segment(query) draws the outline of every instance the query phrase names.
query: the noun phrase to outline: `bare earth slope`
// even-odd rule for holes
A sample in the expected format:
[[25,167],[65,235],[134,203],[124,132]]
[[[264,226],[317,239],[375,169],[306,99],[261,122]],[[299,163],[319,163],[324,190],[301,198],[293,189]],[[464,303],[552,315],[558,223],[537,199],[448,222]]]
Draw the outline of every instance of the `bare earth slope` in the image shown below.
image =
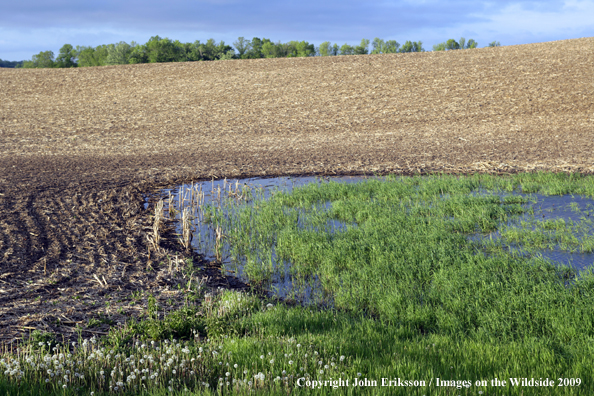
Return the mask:
[[[145,193],[184,180],[215,177],[241,177],[288,174],[327,174],[384,173],[554,170],[594,173],[594,37],[535,44],[448,52],[133,65],[72,69],[48,69],[26,70],[0,69],[0,324],[8,340],[24,329],[64,330],[68,325],[79,324],[98,311],[116,315],[104,304],[114,293],[132,289],[165,290],[176,281],[145,269],[148,257],[145,235],[151,222],[142,200]],[[76,293],[81,300],[70,299]]]

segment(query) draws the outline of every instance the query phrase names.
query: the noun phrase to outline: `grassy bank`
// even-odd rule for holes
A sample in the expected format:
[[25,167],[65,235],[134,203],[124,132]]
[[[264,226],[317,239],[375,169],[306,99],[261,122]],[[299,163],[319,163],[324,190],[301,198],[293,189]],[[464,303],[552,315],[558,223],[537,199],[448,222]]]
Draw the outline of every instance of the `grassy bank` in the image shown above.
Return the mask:
[[[398,178],[355,184],[326,183],[274,194],[268,201],[256,200],[247,204],[228,199],[224,212],[217,204],[202,208],[206,221],[222,231],[229,251],[250,281],[264,285],[288,274],[293,281],[292,300],[299,300],[313,283],[315,295],[307,306],[291,305],[231,291],[207,291],[189,286],[187,307],[164,319],[154,302],[141,322],[132,322],[103,339],[72,345],[56,345],[39,334],[21,352],[3,353],[0,394],[63,394],[144,393],[154,395],[174,393],[223,394],[327,394],[340,384],[338,392],[350,394],[455,395],[501,394],[510,395],[585,395],[594,393],[591,357],[594,350],[594,276],[591,271],[577,272],[539,257],[506,248],[509,243],[525,243],[529,252],[540,246],[591,252],[591,213],[584,210],[583,221],[572,223],[537,219],[512,222],[522,216],[535,214],[528,204],[534,199],[510,194],[519,188],[527,193],[580,195],[594,197],[594,178],[574,175],[538,173],[504,177],[480,176],[465,177],[445,176]],[[501,238],[487,242],[468,239],[468,235],[486,235],[499,230]],[[522,377],[538,381],[551,380],[553,387],[521,385]],[[365,381],[377,381],[377,386],[353,386],[354,381]],[[340,379],[342,384],[328,382],[321,387],[310,381],[332,381]],[[382,378],[402,386],[382,386]],[[510,378],[521,380],[518,386],[510,385]],[[499,387],[495,381],[508,381]]]

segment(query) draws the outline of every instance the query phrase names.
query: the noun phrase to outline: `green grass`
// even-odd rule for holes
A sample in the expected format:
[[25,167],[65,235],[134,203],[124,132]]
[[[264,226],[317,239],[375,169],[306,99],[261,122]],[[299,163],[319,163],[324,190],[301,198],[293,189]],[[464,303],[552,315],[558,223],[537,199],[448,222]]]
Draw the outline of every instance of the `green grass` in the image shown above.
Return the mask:
[[[561,218],[557,219],[549,219],[541,221],[537,220],[533,217],[514,226],[505,226],[501,227],[501,233],[503,238],[508,242],[520,244],[528,251],[534,251],[538,249],[558,249],[564,251],[571,252],[590,253],[594,252],[594,220],[589,216],[591,211],[585,211],[587,215],[581,217],[580,221],[565,220]],[[575,211],[580,212],[577,208]]]
[[[568,269],[538,257],[527,258],[504,249],[503,242],[525,243],[530,250],[551,244],[579,250],[591,227],[587,212],[581,222],[531,221],[504,226],[526,212],[529,198],[498,195],[494,192],[510,193],[521,186],[524,193],[594,195],[594,178],[577,175],[540,173],[498,177],[479,175],[469,177],[440,175],[350,184],[330,183],[300,188],[290,193],[277,192],[267,201],[256,199],[248,205],[227,201],[227,213],[213,206],[206,208],[206,220],[223,229],[230,255],[243,260],[245,273],[254,282],[265,284],[288,268],[296,286],[294,298],[299,298],[305,286],[317,279],[319,298],[325,305],[292,306],[230,291],[198,296],[183,309],[163,319],[154,314],[154,305],[142,321],[129,323],[93,345],[55,346],[52,337],[40,335],[17,355],[5,352],[0,378],[0,394],[112,394],[117,382],[124,382],[124,393],[156,395],[173,394],[328,394],[479,395],[594,395],[592,355],[594,351],[594,274],[586,270],[567,282]],[[298,386],[298,378],[313,380],[378,380],[378,387],[342,387],[335,392],[331,385],[313,389]],[[550,379],[556,385],[547,388],[509,385],[509,378]],[[382,378],[420,381],[416,387],[381,387]],[[473,233],[486,234],[500,230],[501,241],[473,242],[466,237]],[[454,387],[436,387],[436,379],[458,381]],[[579,386],[558,386],[559,379],[580,380]],[[68,368],[73,382],[57,383]],[[493,386],[493,379],[508,381],[507,386]],[[336,229],[330,221],[340,221],[344,226]],[[49,375],[61,364],[60,375]],[[150,371],[132,374],[135,368]],[[83,372],[84,380],[72,375]]]

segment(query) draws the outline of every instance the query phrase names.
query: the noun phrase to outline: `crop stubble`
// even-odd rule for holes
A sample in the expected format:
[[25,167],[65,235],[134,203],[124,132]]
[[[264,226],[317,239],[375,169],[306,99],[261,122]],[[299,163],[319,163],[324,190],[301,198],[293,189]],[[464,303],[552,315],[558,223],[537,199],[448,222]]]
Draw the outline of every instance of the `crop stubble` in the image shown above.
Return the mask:
[[[72,69],[0,70],[0,338],[0,342],[19,339],[20,332],[36,328],[72,336],[75,324],[82,324],[101,311],[120,321],[140,310],[117,300],[134,290],[148,290],[163,299],[181,300],[181,293],[171,291],[182,275],[169,273],[167,268],[145,271],[148,262],[146,233],[150,233],[152,205],[145,211],[143,197],[150,196],[153,203],[159,188],[197,179],[286,175],[441,172],[487,172],[504,173],[539,170],[594,172],[594,37],[526,45],[430,53],[130,65]],[[181,249],[170,232],[165,239],[163,252],[151,258],[155,263]],[[233,279],[217,275],[216,268],[210,267],[211,285],[236,285]]]

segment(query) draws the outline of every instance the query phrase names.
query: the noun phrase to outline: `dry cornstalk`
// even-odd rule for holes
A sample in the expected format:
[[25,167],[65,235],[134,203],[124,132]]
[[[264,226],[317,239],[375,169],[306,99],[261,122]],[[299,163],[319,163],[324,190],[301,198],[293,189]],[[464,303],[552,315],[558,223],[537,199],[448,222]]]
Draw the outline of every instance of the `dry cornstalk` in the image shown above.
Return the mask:
[[190,208],[185,207],[182,213],[182,243],[185,249],[187,250],[190,248],[192,239],[193,239],[193,235],[191,231],[190,212]]
[[153,225],[153,235],[147,235],[147,239],[149,243],[155,251],[159,251],[160,235],[160,230],[162,226],[163,215],[163,211],[164,203],[162,199],[156,204],[155,213]]
[[226,237],[222,232],[222,227],[221,227],[217,225],[216,229],[215,230],[216,237],[215,242],[215,256],[218,261],[221,261],[222,258],[221,253],[222,243],[222,239],[226,238]]
[[160,241],[160,231],[162,224],[164,203],[162,199],[157,203],[155,210],[155,215],[153,227],[154,235],[155,240],[157,244],[158,245]]
[[171,193],[171,191],[169,191],[169,195],[168,206],[169,214],[170,218],[174,216],[175,215],[175,211],[173,203],[174,202]]

